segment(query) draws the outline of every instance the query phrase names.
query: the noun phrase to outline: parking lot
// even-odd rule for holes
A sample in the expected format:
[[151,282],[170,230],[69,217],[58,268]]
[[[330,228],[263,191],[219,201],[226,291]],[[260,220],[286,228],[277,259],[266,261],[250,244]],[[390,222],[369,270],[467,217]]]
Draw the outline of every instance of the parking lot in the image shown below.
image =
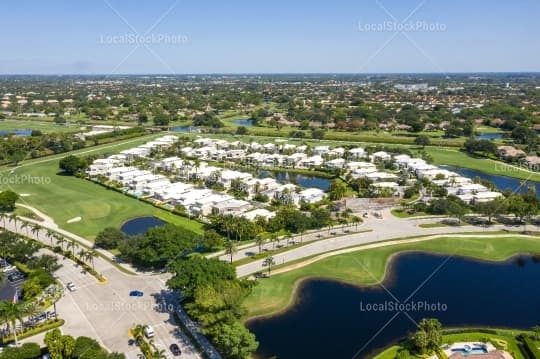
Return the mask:
[[[60,259],[59,263],[64,264],[56,273],[59,281],[65,285],[69,282],[73,282],[77,288],[73,291],[66,290],[64,297],[56,304],[59,316],[67,321],[61,330],[74,336],[89,336],[96,339],[109,350],[125,353],[127,358],[136,358],[141,351],[130,341],[129,330],[137,324],[151,325],[155,331],[154,342],[158,348],[165,349],[167,357],[173,357],[169,350],[171,344],[176,343],[182,351],[182,357],[191,358],[199,358],[195,350],[173,320],[172,316],[176,299],[166,288],[165,279],[155,276],[149,278],[132,276],[124,274],[112,267],[102,273],[109,281],[104,284],[98,283],[92,275],[86,274],[70,260]],[[144,292],[142,297],[129,297],[129,291],[138,290]]]

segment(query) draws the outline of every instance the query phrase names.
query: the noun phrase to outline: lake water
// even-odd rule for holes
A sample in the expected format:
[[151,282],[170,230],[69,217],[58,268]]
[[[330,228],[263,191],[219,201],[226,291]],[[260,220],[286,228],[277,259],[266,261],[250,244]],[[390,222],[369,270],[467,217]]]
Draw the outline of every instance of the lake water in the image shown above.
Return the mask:
[[236,120],[232,120],[232,124],[233,123],[237,125],[248,127],[250,127],[254,126],[253,123],[254,122],[250,119],[234,119]]
[[195,133],[200,133],[200,129],[194,126],[175,126],[177,127],[172,127],[170,130],[173,132]]
[[318,188],[326,192],[329,188],[331,183],[331,179],[315,176],[306,175],[293,173],[285,171],[260,171],[259,178],[271,177],[275,178],[278,182],[283,184],[288,183],[293,183],[305,188],[312,188],[310,187]]
[[[455,257],[451,258],[421,253],[407,253],[396,258],[392,264],[391,277],[386,279],[383,284],[387,291],[380,286],[358,287],[332,281],[316,279],[305,281],[299,288],[300,296],[295,306],[283,314],[269,318],[254,320],[247,323],[247,327],[254,332],[260,343],[257,358],[268,358],[275,354],[280,359],[307,358],[316,359],[331,358],[335,359],[372,358],[374,353],[413,332],[416,327],[413,321],[417,322],[426,317],[437,317],[445,327],[459,326],[506,327],[526,329],[540,323],[540,287],[537,282],[540,275],[540,264],[529,256],[524,256],[500,263],[490,263]],[[402,304],[413,293],[415,293],[407,303],[418,307],[406,311],[410,318],[401,312],[392,310],[367,311],[370,305],[382,305],[399,300]],[[418,306],[434,306],[428,310],[420,310]]]
[[144,234],[148,229],[153,227],[165,225],[167,223],[159,218],[153,217],[139,217],[130,220],[124,223],[121,228],[121,231],[128,235],[133,235]]
[[496,140],[504,138],[502,133],[481,133],[477,136],[476,137],[477,139],[486,140]]
[[30,136],[32,132],[32,130],[28,129],[22,129],[20,130],[1,131],[0,132],[0,136],[12,135],[25,136]]
[[537,197],[540,196],[540,183],[532,181],[527,182],[527,184],[521,185],[521,180],[509,177],[504,176],[487,174],[482,172],[470,169],[464,168],[459,168],[452,166],[438,166],[455,172],[461,175],[472,179],[478,177],[482,179],[487,180],[495,184],[496,188],[501,191],[508,189],[519,192],[526,192],[530,186],[534,186],[536,190]]

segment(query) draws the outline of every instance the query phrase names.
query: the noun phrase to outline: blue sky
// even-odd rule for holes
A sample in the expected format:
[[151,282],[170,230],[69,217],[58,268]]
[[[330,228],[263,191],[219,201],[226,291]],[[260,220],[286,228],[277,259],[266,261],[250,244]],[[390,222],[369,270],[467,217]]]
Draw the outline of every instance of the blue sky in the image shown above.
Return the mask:
[[[452,0],[335,0],[331,1],[285,0],[145,0],[3,0],[0,27],[0,74],[38,74],[213,73],[345,72],[349,73],[404,72],[540,71],[540,0]],[[146,33],[154,37],[129,42],[128,37]],[[396,34],[391,29],[405,25],[410,27]],[[389,29],[381,31],[380,27],[386,24]]]

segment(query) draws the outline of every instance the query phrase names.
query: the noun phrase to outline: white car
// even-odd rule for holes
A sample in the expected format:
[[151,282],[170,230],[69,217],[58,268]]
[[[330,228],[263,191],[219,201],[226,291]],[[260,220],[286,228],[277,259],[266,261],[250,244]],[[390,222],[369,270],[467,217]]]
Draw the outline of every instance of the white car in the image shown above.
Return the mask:
[[155,333],[154,329],[150,326],[146,326],[144,329],[144,333],[147,338],[149,339],[154,337]]
[[70,291],[72,292],[76,290],[77,289],[76,285],[72,282],[68,282],[70,283],[67,283],[66,288]]
[[12,271],[16,269],[16,267],[12,265],[8,265],[6,266],[2,269],[4,273],[6,273]]

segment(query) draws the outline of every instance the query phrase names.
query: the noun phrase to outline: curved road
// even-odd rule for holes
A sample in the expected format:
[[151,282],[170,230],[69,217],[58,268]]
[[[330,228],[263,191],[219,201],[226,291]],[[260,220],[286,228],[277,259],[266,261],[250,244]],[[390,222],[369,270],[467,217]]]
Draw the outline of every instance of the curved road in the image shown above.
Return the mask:
[[[346,234],[342,236],[316,241],[288,251],[273,255],[274,260],[276,265],[279,265],[324,253],[348,247],[407,237],[426,235],[448,234],[470,232],[486,232],[499,231],[509,227],[501,225],[495,225],[486,227],[467,225],[468,226],[451,227],[447,226],[430,228],[422,228],[417,225],[422,224],[433,223],[440,220],[440,218],[402,219],[394,217],[389,210],[383,210],[381,219],[370,217],[362,226],[363,231],[370,230],[366,232],[351,234]],[[236,268],[238,276],[243,277],[265,270],[262,264],[265,259],[261,259],[242,265]],[[258,246],[252,246],[250,247],[245,247],[234,256],[232,260],[237,260],[248,257],[254,253],[258,252]],[[220,257],[223,260],[229,260],[230,256],[224,255]],[[538,226],[529,225],[528,228],[538,230]],[[267,243],[266,248],[270,248]]]

